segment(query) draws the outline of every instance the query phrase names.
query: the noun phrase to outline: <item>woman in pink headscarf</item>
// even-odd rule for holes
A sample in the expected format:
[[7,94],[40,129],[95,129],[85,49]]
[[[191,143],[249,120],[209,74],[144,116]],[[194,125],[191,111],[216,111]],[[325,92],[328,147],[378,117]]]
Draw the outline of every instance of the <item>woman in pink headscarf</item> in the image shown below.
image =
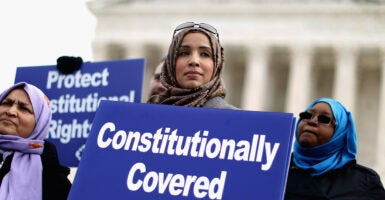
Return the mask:
[[0,199],[5,200],[17,200],[66,199],[70,189],[71,184],[67,177],[69,173],[69,168],[61,166],[59,163],[56,147],[52,144],[44,140],[48,133],[50,123],[52,114],[49,106],[49,102],[47,98],[41,90],[34,86],[25,82],[21,82],[14,85],[0,94],[0,188]]

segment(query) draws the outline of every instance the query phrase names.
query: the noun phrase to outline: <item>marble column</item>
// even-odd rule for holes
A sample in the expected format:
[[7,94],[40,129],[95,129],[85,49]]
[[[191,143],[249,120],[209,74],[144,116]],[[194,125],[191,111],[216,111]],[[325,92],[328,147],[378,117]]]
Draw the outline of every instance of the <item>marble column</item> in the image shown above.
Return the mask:
[[384,47],[381,52],[381,61],[382,59],[381,67],[381,74],[380,91],[379,110],[377,138],[376,161],[377,161],[376,168],[378,172],[382,178],[383,181],[385,181],[385,144],[384,146],[385,138],[385,107],[385,47]]
[[351,113],[355,114],[355,109],[357,86],[357,48],[350,46],[344,46],[342,47],[337,47],[336,52],[337,53],[336,58],[336,71],[334,79],[334,85],[333,98],[334,98],[344,104],[347,109],[351,111]]
[[241,108],[248,110],[267,110],[266,103],[266,95],[268,74],[267,73],[268,62],[267,47],[263,45],[253,45],[248,48],[248,53],[247,64],[244,77],[245,77],[244,82],[242,95],[242,103]]
[[296,116],[300,112],[306,108],[308,104],[312,101],[311,96],[311,91],[313,83],[313,77],[311,73],[313,66],[312,60],[313,54],[313,47],[309,45],[299,45],[292,48],[291,51],[291,60],[289,74],[288,84],[287,89],[288,87],[287,95],[286,104],[285,108],[286,112],[292,112]]
[[94,42],[93,45],[93,54],[94,60],[92,61],[103,61],[108,60],[108,56],[107,49],[108,44],[107,44],[103,42]]
[[144,44],[140,43],[133,43],[133,42],[126,45],[125,44],[126,53],[126,57],[125,59],[145,58],[146,57],[145,53]]

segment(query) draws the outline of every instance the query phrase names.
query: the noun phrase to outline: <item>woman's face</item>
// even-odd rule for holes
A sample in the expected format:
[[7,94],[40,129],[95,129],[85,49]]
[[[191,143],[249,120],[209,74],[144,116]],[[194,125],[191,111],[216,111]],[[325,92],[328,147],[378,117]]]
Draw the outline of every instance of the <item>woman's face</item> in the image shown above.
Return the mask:
[[0,134],[14,135],[26,138],[31,134],[35,126],[35,118],[33,108],[30,100],[28,94],[24,90],[20,88],[16,88],[9,93],[0,103]]
[[154,72],[153,76],[150,82],[150,90],[149,97],[154,96],[152,95],[157,95],[167,90],[162,84],[160,81],[160,75],[162,71],[162,66],[163,68],[164,61],[163,61],[157,65]]
[[[332,137],[334,133],[335,127],[335,120],[331,109],[329,104],[323,102],[319,102],[306,112],[312,113],[311,119],[302,119],[299,124],[297,132],[298,136],[298,141],[302,147],[313,147],[321,145],[327,143]],[[331,118],[331,122],[328,124],[322,123],[318,121],[318,116],[323,115]]]
[[178,50],[178,55],[176,61],[176,79],[178,83],[182,88],[191,89],[196,88],[204,84],[208,83],[211,79],[213,74],[214,68],[213,50],[212,50],[209,39],[205,34],[196,32],[198,33],[188,33],[184,38]]

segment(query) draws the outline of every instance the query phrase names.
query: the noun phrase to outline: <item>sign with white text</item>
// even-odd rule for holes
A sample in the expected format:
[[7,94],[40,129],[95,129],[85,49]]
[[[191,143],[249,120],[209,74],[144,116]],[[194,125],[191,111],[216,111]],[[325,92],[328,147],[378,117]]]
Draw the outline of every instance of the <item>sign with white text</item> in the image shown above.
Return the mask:
[[198,108],[175,106],[102,101],[96,113],[93,124],[86,147],[70,192],[69,199],[200,199],[265,199],[274,200],[283,199],[290,156],[295,120],[292,113],[277,113],[222,109]]
[[62,74],[57,70],[55,65],[47,66],[17,67],[15,82],[28,82],[40,88],[49,98],[52,112],[52,118],[47,139],[56,145],[61,163],[67,166],[77,166],[82,155],[83,150],[90,131],[94,115],[101,100],[110,100],[128,102],[141,102],[144,68],[144,59],[133,59],[129,60],[121,60],[98,62],[84,62],[80,69],[68,75]]

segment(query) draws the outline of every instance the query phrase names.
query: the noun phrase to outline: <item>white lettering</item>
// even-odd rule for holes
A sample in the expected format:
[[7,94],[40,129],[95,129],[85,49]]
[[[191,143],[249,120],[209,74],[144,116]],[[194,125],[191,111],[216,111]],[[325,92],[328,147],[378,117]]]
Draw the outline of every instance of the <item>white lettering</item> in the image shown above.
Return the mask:
[[111,143],[111,139],[109,138],[106,139],[108,140],[104,140],[104,135],[108,128],[111,131],[115,131],[115,124],[111,122],[107,122],[109,123],[105,123],[101,128],[98,135],[97,142],[98,146],[101,148],[107,148]]
[[[111,145],[112,148],[116,150],[122,149],[128,151],[150,152],[154,154],[164,154],[180,156],[200,157],[204,157],[212,159],[222,159],[262,163],[261,170],[266,171],[270,169],[278,152],[280,144],[275,142],[273,145],[273,149],[271,149],[271,143],[266,141],[266,136],[256,134],[254,135],[251,143],[247,140],[236,140],[213,138],[208,138],[208,131],[203,131],[204,135],[200,135],[201,131],[196,132],[193,136],[183,136],[177,134],[177,129],[170,131],[170,128],[160,128],[154,133],[147,132],[141,133],[138,131],[130,131],[118,130],[115,133],[115,126],[111,121],[102,126],[98,136],[98,144],[102,148],[106,148]],[[108,128],[111,132],[107,136],[105,132]]]
[[69,143],[72,139],[79,139],[88,138],[89,133],[91,129],[92,124],[90,123],[88,119],[84,120],[83,123],[79,123],[77,119],[73,119],[72,121],[73,122],[68,124],[63,122],[61,119],[56,120],[52,119],[49,128],[49,132],[46,138],[59,139],[61,143],[65,144]]
[[170,195],[176,196],[181,195],[186,197],[192,189],[193,195],[197,198],[204,198],[208,196],[211,199],[221,199],[223,194],[223,190],[225,185],[227,173],[226,171],[221,171],[220,177],[216,177],[211,180],[204,176],[197,177],[197,176],[167,173],[151,171],[147,172],[145,164],[141,163],[135,163],[131,168],[128,173],[126,184],[128,189],[132,191],[136,191],[141,188],[148,193],[156,191],[160,194],[164,194],[167,190]]
[[78,71],[74,74],[66,74],[68,75],[61,74],[60,76],[58,71],[49,71],[48,74],[47,83],[46,88],[49,89],[54,88],[61,89],[63,86],[68,89],[71,88],[87,88],[91,86],[93,87],[108,86],[108,77],[109,75],[108,68],[104,68],[102,72],[94,72],[93,74],[87,73],[82,74],[81,71]]
[[[126,102],[133,102],[134,96],[132,96],[128,97],[127,95],[117,96],[109,96],[107,97],[103,96],[99,96],[99,93],[95,92],[90,94],[89,93],[86,97],[80,98],[75,96],[77,95],[73,94],[67,94],[59,96],[57,99],[50,99],[51,110],[53,114],[58,113],[75,113],[94,112],[96,111],[101,100],[121,101]],[[135,94],[134,92],[130,92],[130,95]]]
[[271,150],[270,143],[268,142],[265,143],[266,155],[266,163],[264,164],[262,164],[262,168],[261,169],[265,171],[269,170],[273,161],[275,157],[277,152],[280,145],[279,143],[275,143],[273,149],[274,150]]
[[136,191],[139,190],[143,182],[139,179],[136,183],[132,182],[134,181],[134,176],[137,170],[138,172],[138,169],[140,173],[142,173],[146,171],[146,168],[144,164],[142,163],[137,163],[132,166],[130,171],[129,172],[127,179],[127,188],[132,191]]

